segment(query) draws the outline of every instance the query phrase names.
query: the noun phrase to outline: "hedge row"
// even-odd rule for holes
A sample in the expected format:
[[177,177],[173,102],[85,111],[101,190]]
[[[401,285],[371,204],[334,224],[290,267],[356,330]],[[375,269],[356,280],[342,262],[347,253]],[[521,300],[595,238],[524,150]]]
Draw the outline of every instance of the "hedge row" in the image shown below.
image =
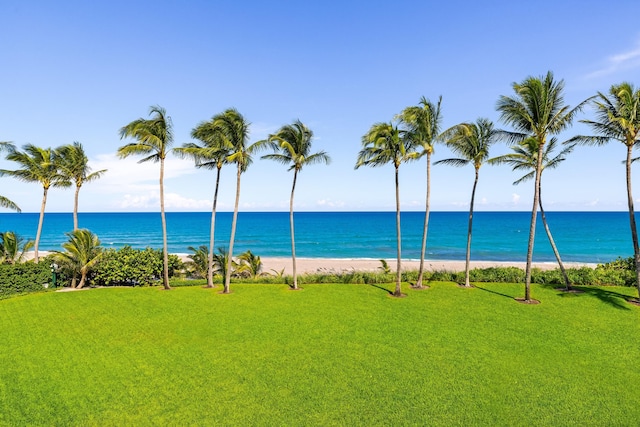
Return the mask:
[[31,292],[40,291],[51,284],[52,278],[50,264],[46,259],[39,263],[29,262],[14,265],[8,264],[0,264],[0,298],[4,298]]

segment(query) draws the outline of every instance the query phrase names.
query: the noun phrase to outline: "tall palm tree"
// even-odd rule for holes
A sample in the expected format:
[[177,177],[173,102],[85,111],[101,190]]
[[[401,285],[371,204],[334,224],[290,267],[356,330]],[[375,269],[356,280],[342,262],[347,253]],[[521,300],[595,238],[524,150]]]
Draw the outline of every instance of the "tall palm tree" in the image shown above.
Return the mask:
[[162,107],[152,106],[150,110],[151,119],[138,118],[120,129],[120,138],[132,138],[136,141],[120,147],[117,152],[119,158],[125,158],[134,155],[145,155],[138,163],[151,161],[160,163],[160,176],[159,180],[160,190],[160,204],[163,240],[163,285],[166,290],[171,289],[169,285],[167,236],[164,199],[164,162],[173,140],[172,122]]
[[48,190],[52,187],[67,187],[72,184],[64,175],[60,173],[54,150],[50,148],[41,148],[31,144],[23,145],[23,151],[20,151],[13,146],[8,147],[7,160],[16,162],[21,168],[14,170],[0,170],[0,174],[5,174],[13,177],[25,182],[37,182],[41,184],[43,188],[43,194],[38,225],[34,248],[34,261],[39,263],[39,246],[47,198]]
[[248,145],[249,137],[249,122],[235,109],[231,108],[224,111],[224,112],[214,116],[212,126],[218,129],[224,142],[225,146],[232,147],[225,161],[237,164],[236,183],[236,193],[228,253],[223,293],[230,293],[230,282],[232,270],[233,254],[233,250],[239,204],[241,176],[252,162],[252,154],[262,145],[257,143]]
[[412,141],[396,126],[390,123],[375,123],[362,138],[362,148],[358,154],[355,170],[363,166],[379,167],[391,163],[393,164],[395,173],[396,224],[397,248],[396,285],[393,295],[399,297],[403,295],[401,292],[401,239],[400,216],[399,177],[399,168],[402,163],[416,158],[416,154],[413,150]]
[[292,288],[296,290],[299,289],[297,282],[295,243],[294,222],[294,213],[293,209],[294,195],[297,179],[297,175],[304,165],[318,164],[319,163],[329,164],[331,160],[329,156],[323,151],[315,153],[310,153],[313,136],[313,132],[300,121],[296,120],[293,124],[283,126],[277,133],[269,135],[267,140],[275,152],[261,157],[261,158],[274,160],[285,165],[290,165],[289,170],[293,170],[293,181],[290,198],[290,230],[291,238],[293,282]]
[[80,276],[80,281],[77,286],[78,290],[85,285],[88,274],[91,270],[99,261],[103,253],[103,249],[100,241],[96,235],[87,229],[79,229],[65,234],[70,238],[67,242],[63,243],[62,246],[66,252],[58,252],[54,255],[56,260],[62,265],[69,269],[74,278],[71,287],[75,287],[75,278],[78,273]]
[[227,158],[232,148],[227,140],[223,136],[220,128],[214,125],[214,118],[212,120],[200,123],[192,130],[191,135],[194,139],[198,139],[203,144],[191,143],[187,143],[180,147],[173,150],[180,157],[193,159],[197,168],[216,169],[216,177],[210,229],[210,238],[207,262],[207,287],[211,288],[214,287],[213,278],[215,222],[216,216],[219,185],[222,166],[227,163]]
[[537,210],[539,205],[540,187],[540,178],[543,162],[543,154],[546,147],[548,137],[558,134],[570,127],[574,117],[587,101],[583,101],[573,109],[565,105],[563,96],[564,82],[554,80],[553,73],[549,71],[546,76],[536,77],[528,77],[520,83],[513,83],[514,97],[501,96],[497,103],[497,109],[503,122],[512,127],[514,131],[505,132],[506,140],[511,143],[518,143],[532,137],[536,140],[538,149],[534,179],[534,193],[530,226],[525,275],[525,295],[523,301],[527,303],[533,303],[530,292],[532,259],[534,244]]
[[[533,138],[529,138],[519,144],[512,147],[514,153],[499,156],[488,161],[492,164],[506,164],[511,165],[514,171],[524,170],[528,172],[512,184],[516,185],[534,178],[537,164],[538,151],[537,140]],[[557,154],[551,158],[557,144],[557,138],[551,138],[544,151],[543,155],[542,168],[539,175],[546,169],[553,169],[559,166],[559,164],[565,160],[567,155],[574,149],[575,144],[567,145]],[[543,206],[541,192],[541,187],[539,193],[539,206],[542,220],[546,233],[564,279],[566,288],[568,291],[572,289],[571,283],[552,235],[545,213]]]
[[472,225],[474,208],[475,196],[479,175],[480,167],[487,161],[491,145],[497,141],[500,135],[499,131],[494,128],[493,124],[489,119],[481,118],[474,123],[463,123],[456,126],[445,132],[443,138],[451,151],[460,157],[441,160],[435,164],[445,164],[455,166],[464,166],[468,164],[473,164],[475,171],[475,177],[472,189],[469,214],[465,269],[465,287],[470,287],[470,254],[472,234]]
[[78,230],[78,207],[79,193],[80,189],[84,183],[88,183],[98,179],[107,171],[105,170],[91,172],[91,168],[88,164],[88,158],[84,151],[82,144],[76,141],[72,144],[62,146],[56,150],[59,158],[59,162],[60,172],[69,180],[75,183],[75,191],[73,216],[74,230]]
[[578,142],[590,144],[602,145],[612,140],[617,140],[623,143],[626,147],[627,154],[625,163],[626,169],[627,199],[636,273],[636,284],[640,298],[640,249],[635,218],[631,176],[632,150],[640,141],[640,88],[636,88],[630,83],[624,82],[617,85],[612,85],[607,95],[600,92],[593,98],[592,103],[596,110],[596,120],[580,120],[592,128],[596,135],[591,137],[579,137]]
[[441,122],[441,107],[442,97],[440,96],[436,105],[423,96],[420,101],[418,106],[407,107],[399,116],[400,120],[407,128],[408,133],[407,138],[411,139],[416,146],[420,148],[419,157],[426,156],[426,203],[418,278],[414,287],[419,289],[424,288],[423,283],[424,267],[430,210],[431,168],[431,156],[434,151],[434,145],[439,138]]
[[[16,204],[8,198],[0,195],[0,207],[10,209],[17,212],[21,213],[21,210],[17,204]],[[14,147],[12,143],[8,142],[0,142],[0,151],[10,147]]]
[[25,259],[25,253],[31,249],[34,245],[33,240],[26,240],[15,232],[9,231],[0,233],[0,263],[13,264],[21,262]]

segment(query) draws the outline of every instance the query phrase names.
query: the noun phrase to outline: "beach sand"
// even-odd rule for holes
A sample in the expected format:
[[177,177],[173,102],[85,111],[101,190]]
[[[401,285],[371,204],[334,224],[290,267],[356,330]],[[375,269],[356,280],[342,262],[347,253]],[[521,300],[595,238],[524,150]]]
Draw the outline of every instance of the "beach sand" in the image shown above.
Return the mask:
[[[298,273],[330,272],[359,271],[378,271],[382,263],[377,259],[355,259],[297,258],[296,261]],[[427,271],[445,271],[456,272],[465,270],[465,261],[437,260],[425,260],[425,267]],[[264,272],[280,271],[284,269],[286,274],[291,274],[292,264],[291,258],[277,257],[261,257]],[[470,268],[508,267],[512,266],[524,269],[526,262],[496,261],[471,261]],[[402,260],[402,271],[419,270],[419,260]],[[554,262],[534,262],[533,267],[543,270],[551,270],[557,268],[558,264]],[[564,263],[566,268],[588,267],[595,268],[597,264],[587,263]],[[386,259],[391,270],[395,272],[396,264],[396,259]]]
[[[322,272],[337,273],[351,271],[379,271],[381,266],[380,260],[360,258],[353,259],[337,258],[296,258],[298,274]],[[284,274],[292,274],[292,260],[288,257],[261,257],[263,265],[263,272],[268,273],[281,272],[284,268]],[[427,271],[443,271],[456,272],[465,270],[465,262],[456,260],[425,260],[425,267]],[[471,260],[471,268],[508,267],[517,267],[523,269],[527,266],[525,262],[505,261],[475,261]],[[419,270],[419,260],[402,260],[402,271]],[[544,270],[553,270],[559,266],[554,262],[534,262],[532,267]],[[598,264],[590,263],[564,262],[566,268],[575,268],[584,267],[595,268]],[[386,259],[390,269],[395,272],[396,264],[396,259]],[[184,262],[189,261],[188,254],[181,253],[176,255]],[[43,257],[51,253],[46,251],[39,251],[39,256]],[[26,254],[28,260],[33,258],[33,251]]]

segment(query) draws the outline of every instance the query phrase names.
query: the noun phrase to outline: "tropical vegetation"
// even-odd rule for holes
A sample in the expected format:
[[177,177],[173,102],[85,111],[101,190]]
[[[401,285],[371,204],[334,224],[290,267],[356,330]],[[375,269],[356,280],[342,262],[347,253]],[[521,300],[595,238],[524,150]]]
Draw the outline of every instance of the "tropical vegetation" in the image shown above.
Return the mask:
[[582,136],[575,139],[579,142],[590,144],[603,145],[612,140],[616,140],[624,144],[626,148],[626,158],[625,162],[626,174],[627,202],[636,270],[636,281],[638,293],[640,299],[640,246],[635,218],[631,174],[631,167],[633,160],[633,148],[637,146],[640,141],[640,88],[636,88],[630,83],[624,82],[610,87],[608,95],[600,92],[595,96],[591,102],[596,111],[596,118],[592,120],[580,120],[590,126],[596,135],[589,137]]
[[401,123],[405,126],[406,137],[412,144],[412,149],[416,151],[412,156],[413,160],[426,156],[426,197],[425,212],[420,259],[419,275],[414,287],[419,288],[424,288],[423,280],[430,209],[431,179],[431,157],[434,152],[434,146],[440,136],[441,118],[441,108],[442,98],[440,96],[436,105],[423,96],[420,101],[418,106],[407,107],[399,116]]
[[263,159],[269,159],[283,164],[289,166],[289,170],[293,170],[293,182],[291,192],[289,208],[290,208],[290,224],[292,263],[293,282],[292,289],[298,290],[295,245],[294,216],[294,211],[293,206],[297,177],[303,166],[320,163],[329,164],[331,160],[327,153],[323,151],[315,153],[311,153],[311,147],[313,136],[313,132],[301,122],[298,120],[292,124],[283,126],[277,133],[269,135],[267,141],[275,153],[262,156]]
[[476,190],[479,177],[479,171],[482,165],[488,161],[490,146],[497,142],[500,134],[494,127],[492,122],[487,119],[481,118],[474,123],[463,123],[456,126],[445,132],[443,139],[452,152],[460,157],[444,159],[435,163],[460,167],[468,164],[472,164],[474,168],[475,174],[474,182],[472,187],[469,216],[465,264],[465,287],[471,287],[469,274],[470,268],[470,259],[472,232],[473,214]]
[[416,155],[412,140],[407,138],[407,134],[399,129],[398,126],[391,123],[375,123],[362,138],[362,148],[359,152],[355,168],[357,169],[363,166],[380,167],[388,164],[392,164],[394,168],[396,213],[396,234],[397,238],[396,247],[397,258],[396,267],[396,286],[393,295],[397,297],[403,296],[401,289],[401,272],[402,268],[401,245],[400,208],[399,179],[399,168],[402,163],[415,159]]
[[497,109],[500,114],[501,121],[514,129],[503,133],[509,143],[519,143],[528,139],[535,139],[538,151],[534,177],[534,192],[526,264],[525,294],[522,301],[526,303],[534,303],[538,301],[532,299],[530,290],[532,262],[537,214],[540,194],[540,181],[543,163],[544,151],[549,138],[559,134],[570,127],[575,116],[588,100],[584,101],[573,108],[564,103],[564,80],[557,81],[550,70],[545,76],[537,77],[528,77],[520,83],[513,83],[512,87],[515,92],[513,96],[501,96],[497,103]]
[[173,131],[171,119],[163,108],[158,106],[151,106],[150,111],[151,119],[138,118],[120,129],[120,138],[132,138],[136,140],[119,148],[117,152],[119,157],[124,158],[134,155],[140,155],[145,156],[137,163],[143,163],[149,161],[160,164],[159,188],[163,243],[163,287],[170,290],[168,270],[169,266],[167,242],[167,233],[164,198],[164,168],[166,156],[173,142]]

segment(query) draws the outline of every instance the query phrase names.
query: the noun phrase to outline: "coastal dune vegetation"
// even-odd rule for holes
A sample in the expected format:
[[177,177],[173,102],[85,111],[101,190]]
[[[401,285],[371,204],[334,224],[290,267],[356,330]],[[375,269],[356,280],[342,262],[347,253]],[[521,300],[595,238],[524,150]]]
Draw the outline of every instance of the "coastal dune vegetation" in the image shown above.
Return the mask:
[[[498,129],[486,119],[462,123],[442,131],[442,96],[435,104],[423,96],[417,105],[407,107],[388,122],[377,122],[364,134],[355,167],[393,165],[395,173],[396,227],[397,252],[394,296],[402,297],[403,276],[400,229],[399,169],[402,164],[426,157],[426,175],[427,189],[420,264],[417,278],[409,283],[417,289],[424,289],[424,266],[430,210],[431,163],[436,144],[442,144],[461,157],[441,160],[435,163],[457,166],[472,164],[476,172],[471,197],[463,286],[471,287],[472,226],[475,189],[480,185],[478,172],[481,164],[511,164],[515,170],[527,169],[527,174],[515,183],[531,179],[535,183],[525,271],[523,303],[539,303],[530,295],[533,276],[532,258],[537,217],[539,209],[563,277],[566,291],[571,291],[573,280],[566,272],[542,209],[541,176],[544,168],[556,167],[578,144],[602,145],[614,139],[624,143],[627,151],[626,161],[628,205],[636,276],[635,284],[640,298],[640,256],[631,186],[631,168],[633,149],[640,140],[640,90],[626,82],[611,86],[607,94],[599,93],[572,107],[564,103],[564,83],[550,72],[540,77],[530,76],[512,86],[514,94],[501,96],[495,105],[505,129]],[[234,255],[234,241],[239,206],[241,176],[253,162],[255,154],[264,149],[273,151],[261,157],[285,163],[293,173],[290,203],[290,231],[293,272],[291,288],[298,289],[293,212],[294,193],[298,174],[304,164],[329,163],[329,156],[324,150],[311,155],[312,131],[299,120],[285,126],[265,140],[249,143],[250,122],[236,110],[230,108],[197,125],[191,135],[202,144],[187,143],[174,148],[171,118],[161,106],[151,106],[149,119],[139,118],[120,128],[120,137],[135,140],[118,148],[118,156],[141,155],[141,162],[158,162],[160,166],[159,182],[163,240],[161,281],[165,289],[170,289],[166,223],[164,212],[164,160],[171,154],[193,159],[196,167],[217,169],[206,270],[207,287],[214,287],[215,262],[223,253],[214,253],[220,244],[214,241],[216,209],[220,169],[229,163],[236,166],[236,195],[229,244],[223,247],[225,267],[217,270],[224,273],[223,293],[229,293],[232,275],[242,257]],[[77,221],[78,193],[82,184],[98,178],[107,171],[92,172],[80,143],[52,149],[28,144],[19,149],[11,143],[2,142],[0,148],[7,152],[7,159],[18,163],[18,169],[0,169],[0,174],[40,184],[44,191],[34,246],[35,262],[39,261],[39,244],[48,191],[52,187],[76,187],[74,210],[74,230],[69,243],[56,257],[75,286],[77,280],[96,285],[91,270],[99,267],[105,254],[99,244],[99,239],[88,230],[80,229]],[[567,131],[586,105],[594,106],[596,119],[582,119],[593,131],[593,135],[574,135],[559,145],[557,136]],[[514,149],[514,155],[490,159],[490,146],[501,140]],[[18,205],[5,198],[0,198],[0,205],[16,210]],[[196,250],[204,251],[204,245]]]

